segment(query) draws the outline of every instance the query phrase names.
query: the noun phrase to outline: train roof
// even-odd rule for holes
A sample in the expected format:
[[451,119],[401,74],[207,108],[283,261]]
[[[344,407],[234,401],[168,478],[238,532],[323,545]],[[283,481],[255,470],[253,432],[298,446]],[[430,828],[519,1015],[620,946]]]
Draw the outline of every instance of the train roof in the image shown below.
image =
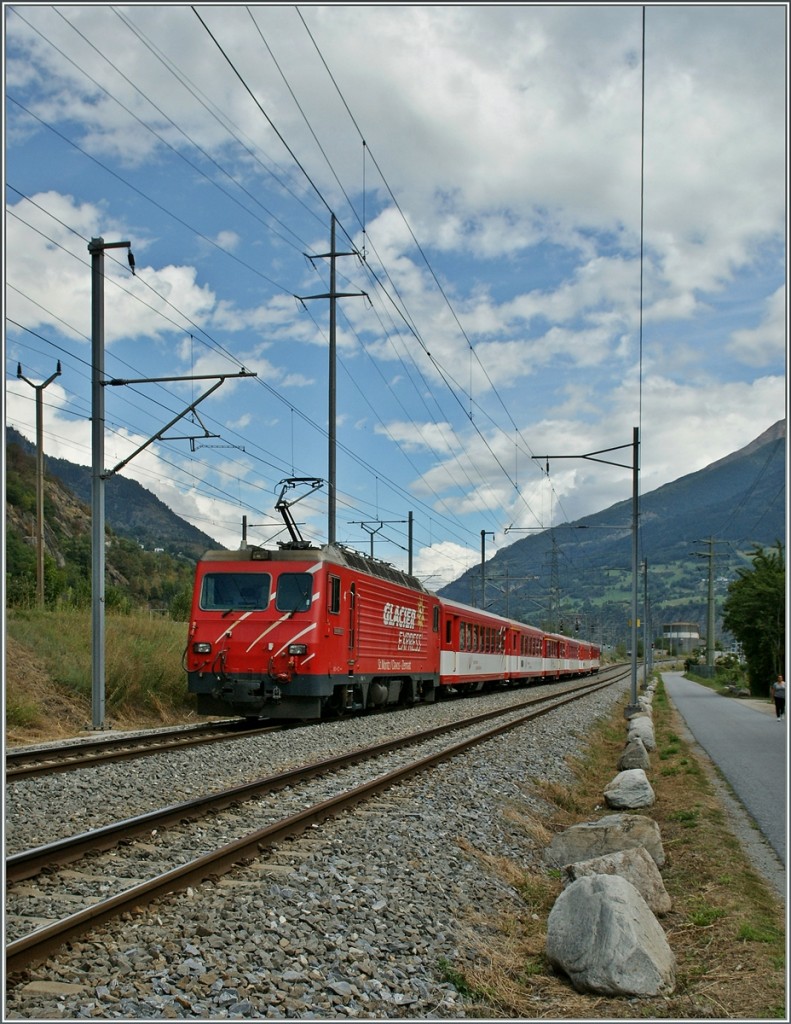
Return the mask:
[[485,610],[459,602],[442,597],[441,600],[443,605],[472,615],[476,615],[498,620],[500,622],[507,622],[512,625],[530,629],[543,633],[545,632],[540,627],[511,618],[492,611]]
[[419,579],[383,561],[366,555],[342,545],[328,545],[314,546],[307,544],[287,544],[275,549],[251,546],[233,550],[208,550],[203,555],[200,562],[303,562],[307,560],[322,561],[350,568],[420,592],[430,596],[434,596]]

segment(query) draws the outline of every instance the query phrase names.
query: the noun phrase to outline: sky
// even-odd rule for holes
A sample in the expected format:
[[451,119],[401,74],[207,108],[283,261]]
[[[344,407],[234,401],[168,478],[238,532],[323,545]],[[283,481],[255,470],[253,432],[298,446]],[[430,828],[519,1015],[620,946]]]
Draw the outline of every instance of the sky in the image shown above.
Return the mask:
[[[135,479],[223,546],[239,547],[245,521],[248,543],[275,545],[286,536],[275,503],[283,493],[304,537],[323,543],[328,536],[329,435],[335,433],[336,539],[401,567],[407,566],[408,518],[413,517],[413,570],[435,590],[501,549],[540,529],[592,514],[632,496],[633,430],[639,430],[639,490],[642,495],[746,446],[786,413],[787,76],[788,12],[786,4],[702,5],[104,5],[4,4],[5,420],[34,442],[36,394],[42,397],[45,454],[91,466],[92,238],[130,246],[104,249],[104,378],[136,382],[105,387],[105,468]],[[335,267],[335,418],[330,418],[331,265]],[[320,487],[283,484],[294,477],[322,480]],[[608,450],[609,466],[581,457]]]

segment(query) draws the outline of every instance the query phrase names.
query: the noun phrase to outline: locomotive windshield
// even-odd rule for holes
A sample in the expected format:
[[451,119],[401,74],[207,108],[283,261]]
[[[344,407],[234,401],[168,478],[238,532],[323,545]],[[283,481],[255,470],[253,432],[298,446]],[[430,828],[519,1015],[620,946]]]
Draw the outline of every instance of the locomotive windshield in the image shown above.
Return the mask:
[[310,606],[311,600],[313,576],[309,573],[282,573],[277,581],[276,608],[280,611],[294,612],[307,610]]
[[206,574],[203,579],[201,591],[200,605],[203,610],[218,610],[241,609],[264,610],[268,606],[271,579],[268,573],[247,573],[218,572]]

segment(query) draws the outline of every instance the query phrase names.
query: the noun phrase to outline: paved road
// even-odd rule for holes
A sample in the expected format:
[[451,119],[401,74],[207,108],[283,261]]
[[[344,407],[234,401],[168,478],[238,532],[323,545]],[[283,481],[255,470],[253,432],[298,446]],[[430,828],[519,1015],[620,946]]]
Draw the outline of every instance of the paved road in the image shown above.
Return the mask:
[[704,686],[687,680],[679,673],[663,672],[663,680],[667,694],[697,742],[720,770],[753,820],[785,866],[786,860],[787,782],[787,720],[778,721],[772,708],[766,705],[771,714],[736,699],[722,697]]

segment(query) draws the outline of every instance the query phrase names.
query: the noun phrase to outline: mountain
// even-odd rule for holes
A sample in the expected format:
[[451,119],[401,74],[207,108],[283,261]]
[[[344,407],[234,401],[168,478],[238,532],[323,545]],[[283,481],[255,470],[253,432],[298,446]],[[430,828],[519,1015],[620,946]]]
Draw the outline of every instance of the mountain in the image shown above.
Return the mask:
[[[767,548],[786,537],[786,427],[783,419],[742,449],[639,498],[640,613],[656,636],[665,622],[695,622],[705,629],[707,617],[709,554],[713,565],[717,636],[728,581],[734,579],[739,568],[751,567],[750,554],[756,544]],[[501,613],[567,632],[577,626],[607,643],[624,638],[631,610],[632,566],[631,498],[598,513],[519,540],[496,553],[484,566],[485,606]],[[480,564],[440,591],[443,597],[481,605],[482,577]]]
[[[668,622],[707,623],[709,561],[713,569],[718,624],[728,583],[740,568],[751,567],[750,554],[755,545],[770,547],[786,537],[786,422],[781,420],[744,448],[639,498],[640,613],[656,636]],[[632,574],[631,498],[598,513],[519,540],[496,553],[484,566],[485,606],[501,614],[568,632],[579,623],[580,631],[605,643],[617,643],[626,636],[631,608]],[[206,549],[221,547],[216,541],[180,518],[150,491],[133,481],[115,475],[106,482],[106,524],[118,539],[108,547],[108,576],[122,592],[130,579],[136,581],[136,596],[153,600],[144,577],[159,578],[153,599],[165,600],[184,583],[178,566],[188,570]],[[74,558],[89,563],[91,470],[45,455],[47,548],[60,566]],[[35,517],[34,446],[12,428],[8,428],[6,482],[7,572],[16,564],[29,566]],[[443,597],[481,606],[482,567],[477,566],[440,591]],[[167,579],[162,579],[163,555],[176,561]],[[161,554],[150,564],[139,558],[159,549]]]
[[[175,556],[183,556],[195,563],[206,549],[222,549],[221,544],[177,515],[153,493],[135,481],[116,474],[105,481],[105,521],[115,534],[134,541],[146,550],[160,550]],[[90,468],[74,464],[66,460],[48,457],[45,453],[44,464],[45,475],[61,481],[81,502],[91,506],[92,472]],[[11,426],[6,429],[6,445],[15,444],[25,453],[35,456],[35,446]]]

